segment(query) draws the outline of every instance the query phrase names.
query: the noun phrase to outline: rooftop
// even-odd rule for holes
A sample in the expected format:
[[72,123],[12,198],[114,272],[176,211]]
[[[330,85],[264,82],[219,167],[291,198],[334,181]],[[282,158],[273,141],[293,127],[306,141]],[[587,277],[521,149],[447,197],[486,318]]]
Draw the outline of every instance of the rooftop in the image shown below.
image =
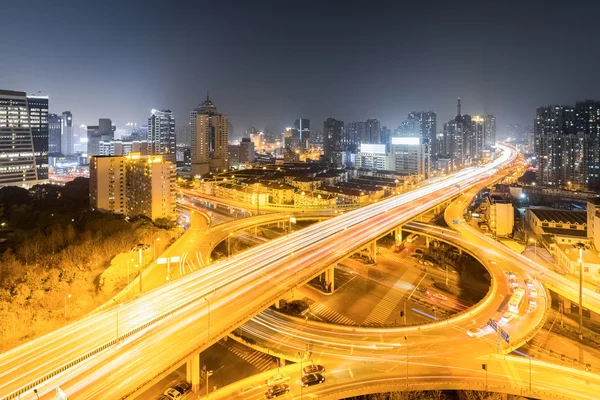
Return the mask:
[[556,228],[544,227],[543,230],[545,233],[560,236],[579,237],[583,238],[587,238],[587,230],[578,230],[572,229]]
[[554,223],[587,225],[587,211],[569,211],[550,209],[529,208],[530,212],[534,214],[540,221],[545,222],[552,222]]

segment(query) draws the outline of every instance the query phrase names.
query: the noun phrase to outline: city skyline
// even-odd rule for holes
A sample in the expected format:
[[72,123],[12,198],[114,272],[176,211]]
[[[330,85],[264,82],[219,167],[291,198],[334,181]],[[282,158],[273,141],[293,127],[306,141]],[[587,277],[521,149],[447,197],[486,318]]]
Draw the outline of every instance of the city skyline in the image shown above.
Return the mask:
[[[314,9],[309,5],[296,8],[267,2],[253,3],[252,7],[241,4],[231,12],[224,6],[185,3],[171,10],[177,24],[170,29],[152,30],[160,16],[151,15],[153,7],[136,7],[137,3],[89,5],[78,4],[63,8],[57,5],[34,2],[26,5],[5,5],[0,21],[11,31],[16,21],[26,20],[36,28],[21,31],[19,41],[9,41],[5,50],[7,57],[18,57],[24,62],[0,65],[0,75],[6,79],[4,88],[11,90],[41,91],[50,97],[50,112],[59,114],[69,109],[75,117],[75,124],[93,124],[99,117],[109,117],[119,126],[131,121],[144,124],[150,109],[172,109],[176,120],[185,121],[191,108],[203,100],[207,91],[229,116],[237,136],[251,126],[281,132],[300,116],[320,123],[328,117],[349,121],[376,118],[389,128],[396,128],[408,113],[415,110],[432,110],[443,121],[454,117],[455,98],[461,97],[466,115],[494,113],[502,130],[507,124],[532,125],[537,106],[570,103],[583,99],[597,98],[600,84],[587,79],[599,57],[586,49],[586,32],[594,26],[585,22],[593,13],[567,18],[578,10],[546,8],[539,12],[534,4],[521,6],[517,12],[508,5],[498,5],[463,24],[454,24],[455,19],[478,11],[466,4],[434,7],[426,10],[417,5],[383,7],[373,10],[367,26],[359,32],[349,28],[362,17],[353,7],[338,8],[331,4]],[[86,28],[89,15],[109,19],[117,28],[97,35]],[[552,47],[568,47],[580,57],[577,64],[557,59]],[[172,49],[168,56],[145,62],[147,50],[154,46],[167,46]],[[311,28],[297,31],[285,28],[292,18],[311,20]],[[198,11],[208,15],[199,34],[189,22]],[[202,48],[215,56],[206,64],[189,49]],[[39,56],[48,60],[41,73],[35,75],[27,65],[34,65]],[[195,38],[204,31],[212,39],[199,45]],[[56,17],[62,23],[49,26],[42,21]],[[35,39],[43,26],[45,41]],[[338,52],[337,57],[327,57],[328,48]],[[558,25],[547,22],[560,17],[562,23]],[[579,39],[575,41],[572,33],[576,27]],[[76,39],[69,36],[74,30],[79,33]],[[535,54],[527,49],[537,45]]]

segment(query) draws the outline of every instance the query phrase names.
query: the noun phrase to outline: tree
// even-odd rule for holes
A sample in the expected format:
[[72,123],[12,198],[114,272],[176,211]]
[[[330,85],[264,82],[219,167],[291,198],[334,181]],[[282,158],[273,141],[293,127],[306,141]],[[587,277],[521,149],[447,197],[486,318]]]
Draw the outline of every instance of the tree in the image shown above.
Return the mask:
[[169,230],[172,229],[176,226],[176,222],[174,220],[167,218],[157,218],[154,222],[155,225],[160,228]]

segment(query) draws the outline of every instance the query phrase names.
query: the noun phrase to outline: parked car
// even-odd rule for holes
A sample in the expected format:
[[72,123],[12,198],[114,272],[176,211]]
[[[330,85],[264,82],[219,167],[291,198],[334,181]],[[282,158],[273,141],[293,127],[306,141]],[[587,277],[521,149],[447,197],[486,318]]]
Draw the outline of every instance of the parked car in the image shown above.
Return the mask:
[[181,381],[181,382],[174,386],[173,388],[182,394],[182,395],[187,392],[191,390],[191,385],[189,382],[185,381]]
[[321,373],[325,372],[325,368],[321,365],[311,364],[310,366],[304,367],[302,371],[303,375],[306,375],[316,373]]
[[275,385],[268,390],[265,394],[266,398],[270,399],[273,398],[280,396],[290,391],[290,386],[287,384],[277,384],[279,385]]
[[424,251],[421,249],[417,249],[416,248],[415,253],[422,255],[424,254]]
[[284,383],[290,380],[290,376],[283,374],[278,374],[273,376],[266,381],[267,386],[273,386]]
[[173,388],[168,388],[163,394],[171,400],[178,400],[180,399],[182,395],[180,392]]
[[325,379],[320,373],[314,373],[302,377],[301,380],[301,385],[304,386],[310,386],[322,383],[326,380]]

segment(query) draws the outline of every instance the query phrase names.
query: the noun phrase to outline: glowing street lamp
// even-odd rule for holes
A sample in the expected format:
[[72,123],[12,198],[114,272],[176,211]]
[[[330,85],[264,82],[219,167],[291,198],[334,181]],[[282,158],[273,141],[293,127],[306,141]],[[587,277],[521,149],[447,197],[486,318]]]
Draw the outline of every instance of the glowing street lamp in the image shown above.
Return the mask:
[[71,298],[72,296],[73,295],[69,294],[64,297],[64,314],[65,320],[67,317],[67,298]]

